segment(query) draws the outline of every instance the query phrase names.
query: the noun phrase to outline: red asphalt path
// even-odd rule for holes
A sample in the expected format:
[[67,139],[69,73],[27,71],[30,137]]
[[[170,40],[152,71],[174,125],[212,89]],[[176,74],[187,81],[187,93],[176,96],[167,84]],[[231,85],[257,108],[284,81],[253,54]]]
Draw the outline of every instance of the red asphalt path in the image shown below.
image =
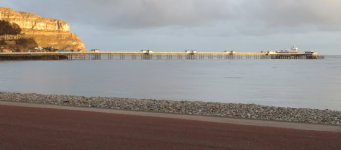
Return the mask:
[[73,149],[112,149],[151,150],[184,149],[188,150],[231,149],[259,149],[263,150],[284,149],[341,149],[341,133],[290,129],[267,127],[240,125],[220,123],[175,119],[115,114],[81,111],[11,106],[0,105],[0,150],[15,150],[32,149],[36,150]]

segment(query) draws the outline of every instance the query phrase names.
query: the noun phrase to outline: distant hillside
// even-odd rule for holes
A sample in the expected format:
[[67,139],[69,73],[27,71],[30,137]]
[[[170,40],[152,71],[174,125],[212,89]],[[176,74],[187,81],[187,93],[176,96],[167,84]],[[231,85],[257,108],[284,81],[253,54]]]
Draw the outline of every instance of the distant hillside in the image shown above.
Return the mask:
[[83,43],[76,34],[70,32],[70,27],[65,21],[57,19],[46,18],[38,16],[34,14],[25,12],[16,12],[13,10],[8,8],[0,7],[1,20],[6,21],[17,24],[20,28],[22,33],[24,33],[26,37],[31,37],[37,42],[38,46],[45,47],[53,47],[57,49],[61,48],[66,45],[71,45],[66,49],[81,49],[86,51]]

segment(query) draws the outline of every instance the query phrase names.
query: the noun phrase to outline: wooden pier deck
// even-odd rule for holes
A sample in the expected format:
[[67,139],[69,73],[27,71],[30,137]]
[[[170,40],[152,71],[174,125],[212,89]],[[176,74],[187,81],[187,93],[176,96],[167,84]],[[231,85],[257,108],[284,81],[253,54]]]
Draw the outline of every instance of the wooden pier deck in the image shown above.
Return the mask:
[[146,60],[173,60],[189,59],[193,60],[206,59],[324,59],[324,56],[315,55],[311,54],[299,53],[280,53],[270,54],[266,53],[246,52],[192,52],[152,52],[144,51],[142,52],[26,52],[0,53],[0,60],[58,60],[62,59],[77,60],[97,60],[106,59],[110,60],[115,59],[123,60],[128,59],[137,60],[135,59]]

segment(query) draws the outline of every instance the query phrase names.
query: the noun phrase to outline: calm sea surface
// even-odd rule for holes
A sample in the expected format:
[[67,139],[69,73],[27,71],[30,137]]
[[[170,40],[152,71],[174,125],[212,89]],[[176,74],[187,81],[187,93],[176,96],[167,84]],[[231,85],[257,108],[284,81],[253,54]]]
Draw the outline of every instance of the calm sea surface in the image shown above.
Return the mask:
[[85,96],[104,96],[117,97],[144,98],[172,100],[181,100],[215,102],[236,103],[250,103],[275,106],[324,109],[341,110],[341,56],[326,56],[325,60],[270,60],[266,59],[218,60],[108,60],[38,61],[0,61],[0,91],[11,92],[76,95]]

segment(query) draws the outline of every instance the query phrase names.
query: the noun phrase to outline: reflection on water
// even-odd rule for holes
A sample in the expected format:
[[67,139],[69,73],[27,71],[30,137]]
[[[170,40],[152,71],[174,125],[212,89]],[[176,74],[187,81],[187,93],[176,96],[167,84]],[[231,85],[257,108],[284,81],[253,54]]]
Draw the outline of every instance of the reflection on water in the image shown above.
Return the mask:
[[341,56],[328,56],[323,60],[183,60],[179,61],[175,60],[103,60],[98,61],[88,60],[64,61],[0,61],[0,91],[17,92],[30,92],[50,94],[62,94],[92,96],[106,96],[179,100],[245,103],[251,103],[276,106],[301,107],[305,107],[325,109],[341,110]]

